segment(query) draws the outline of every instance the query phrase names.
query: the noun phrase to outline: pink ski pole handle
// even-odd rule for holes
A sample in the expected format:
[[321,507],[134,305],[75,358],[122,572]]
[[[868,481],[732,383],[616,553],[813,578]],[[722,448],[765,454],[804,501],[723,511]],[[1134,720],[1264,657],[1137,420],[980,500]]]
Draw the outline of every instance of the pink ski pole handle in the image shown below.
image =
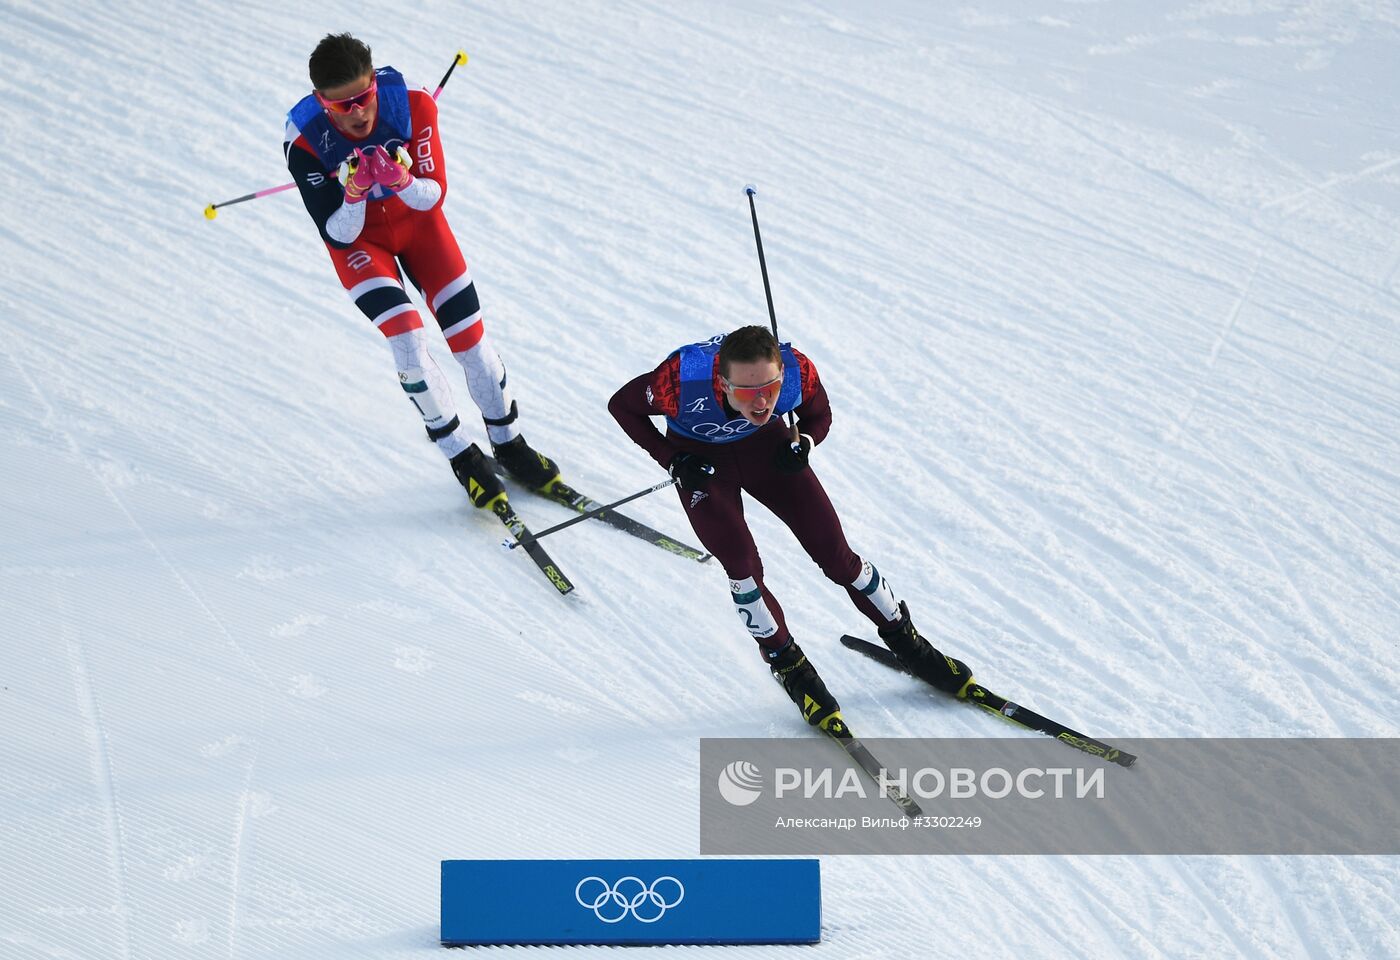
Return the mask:
[[[204,209],[204,216],[210,220],[216,219],[219,208],[256,199],[290,189],[296,185],[293,181],[279,186],[264,189],[226,201],[208,204]],[[433,95],[434,100],[438,99],[455,69],[459,65],[465,65],[469,59],[464,50],[459,50],[454,57],[454,61],[440,81]],[[332,171],[331,176],[335,178],[336,172]]]

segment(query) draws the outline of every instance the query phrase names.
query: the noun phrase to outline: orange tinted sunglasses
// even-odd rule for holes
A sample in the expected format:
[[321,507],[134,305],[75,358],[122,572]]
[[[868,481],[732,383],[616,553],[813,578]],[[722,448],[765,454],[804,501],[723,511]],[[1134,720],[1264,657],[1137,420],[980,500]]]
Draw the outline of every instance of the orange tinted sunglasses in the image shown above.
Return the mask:
[[377,97],[377,79],[372,77],[369,87],[360,93],[351,97],[334,100],[329,100],[321,96],[318,91],[316,95],[318,100],[324,108],[330,112],[343,115],[351,113],[355,108],[366,108]]

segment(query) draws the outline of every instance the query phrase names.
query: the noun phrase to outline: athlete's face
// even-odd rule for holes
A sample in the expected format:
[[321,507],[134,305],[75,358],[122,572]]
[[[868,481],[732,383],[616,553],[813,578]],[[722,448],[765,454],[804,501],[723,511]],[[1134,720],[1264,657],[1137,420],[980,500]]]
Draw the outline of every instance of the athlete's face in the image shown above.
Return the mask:
[[[351,105],[346,113],[327,106],[326,112],[333,125],[342,132],[353,138],[360,139],[366,137],[372,131],[377,115],[377,96],[371,94],[365,102]],[[343,101],[352,98],[360,98],[370,90],[374,80],[373,71],[368,71],[361,77],[351,82],[317,91],[324,106],[326,102]]]
[[755,426],[762,426],[772,417],[782,385],[782,369],[778,363],[769,359],[744,362],[731,362],[728,376],[723,378],[727,403]]

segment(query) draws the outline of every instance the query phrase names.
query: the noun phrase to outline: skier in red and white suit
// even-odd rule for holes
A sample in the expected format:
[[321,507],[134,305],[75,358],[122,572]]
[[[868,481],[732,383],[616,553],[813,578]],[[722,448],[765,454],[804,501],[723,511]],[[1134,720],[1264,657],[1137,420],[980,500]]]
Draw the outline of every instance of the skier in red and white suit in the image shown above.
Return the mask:
[[529,447],[516,424],[519,409],[508,393],[505,366],[487,338],[474,282],[442,210],[447,184],[435,99],[425,88],[410,86],[393,67],[373,68],[370,48],[347,34],[325,36],[309,59],[313,91],[289,111],[283,152],[307,210],[319,230],[339,278],[353,301],[389,341],[403,390],[420,413],[430,438],[439,446],[476,506],[487,507],[506,495],[481,451],[464,433],[446,379],[425,348],[422,319],[401,282],[404,275],[419,290],[465,374],[471,396],[480,409],[496,458],[512,475],[531,488],[545,489],[559,477],[555,462]]

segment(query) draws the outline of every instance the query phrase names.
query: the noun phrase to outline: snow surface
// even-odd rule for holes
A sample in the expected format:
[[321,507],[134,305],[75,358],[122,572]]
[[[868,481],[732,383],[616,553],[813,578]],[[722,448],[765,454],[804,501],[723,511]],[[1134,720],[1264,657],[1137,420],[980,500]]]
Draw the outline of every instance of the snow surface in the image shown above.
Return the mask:
[[[696,856],[698,738],[809,735],[734,621],[722,571],[672,558],[621,534],[586,523],[548,541],[580,589],[561,601],[523,556],[501,552],[497,521],[471,510],[401,394],[380,337],[346,300],[295,195],[273,196],[202,218],[204,204],[286,181],[279,150],[283,111],[305,91],[304,59],[323,32],[350,28],[419,82],[435,84],[460,45],[471,54],[440,101],[452,190],[447,203],[534,441],[594,496],[620,496],[660,478],[603,411],[610,392],[677,345],[766,318],[743,185],[755,182],[780,328],[821,366],[838,420],[814,459],[857,549],[878,562],[939,644],[969,661],[986,684],[1100,736],[1397,736],[1400,620],[1400,150],[1395,109],[1400,3],[1327,0],[1045,0],[971,5],[780,0],[460,5],[410,0],[365,20],[358,6],[0,1],[0,112],[10,180],[0,197],[5,362],[0,363],[0,878],[0,954],[7,958],[390,958],[435,955],[440,858]],[[1400,956],[1396,858],[832,858],[825,859],[825,956]],[[834,637],[867,625],[769,516],[751,518],[790,622],[862,735],[1006,736],[1009,729],[840,649]],[[676,500],[666,493],[635,504],[639,518],[685,533]],[[537,528],[566,513],[521,495],[516,503]],[[464,416],[475,412],[445,349]]]

